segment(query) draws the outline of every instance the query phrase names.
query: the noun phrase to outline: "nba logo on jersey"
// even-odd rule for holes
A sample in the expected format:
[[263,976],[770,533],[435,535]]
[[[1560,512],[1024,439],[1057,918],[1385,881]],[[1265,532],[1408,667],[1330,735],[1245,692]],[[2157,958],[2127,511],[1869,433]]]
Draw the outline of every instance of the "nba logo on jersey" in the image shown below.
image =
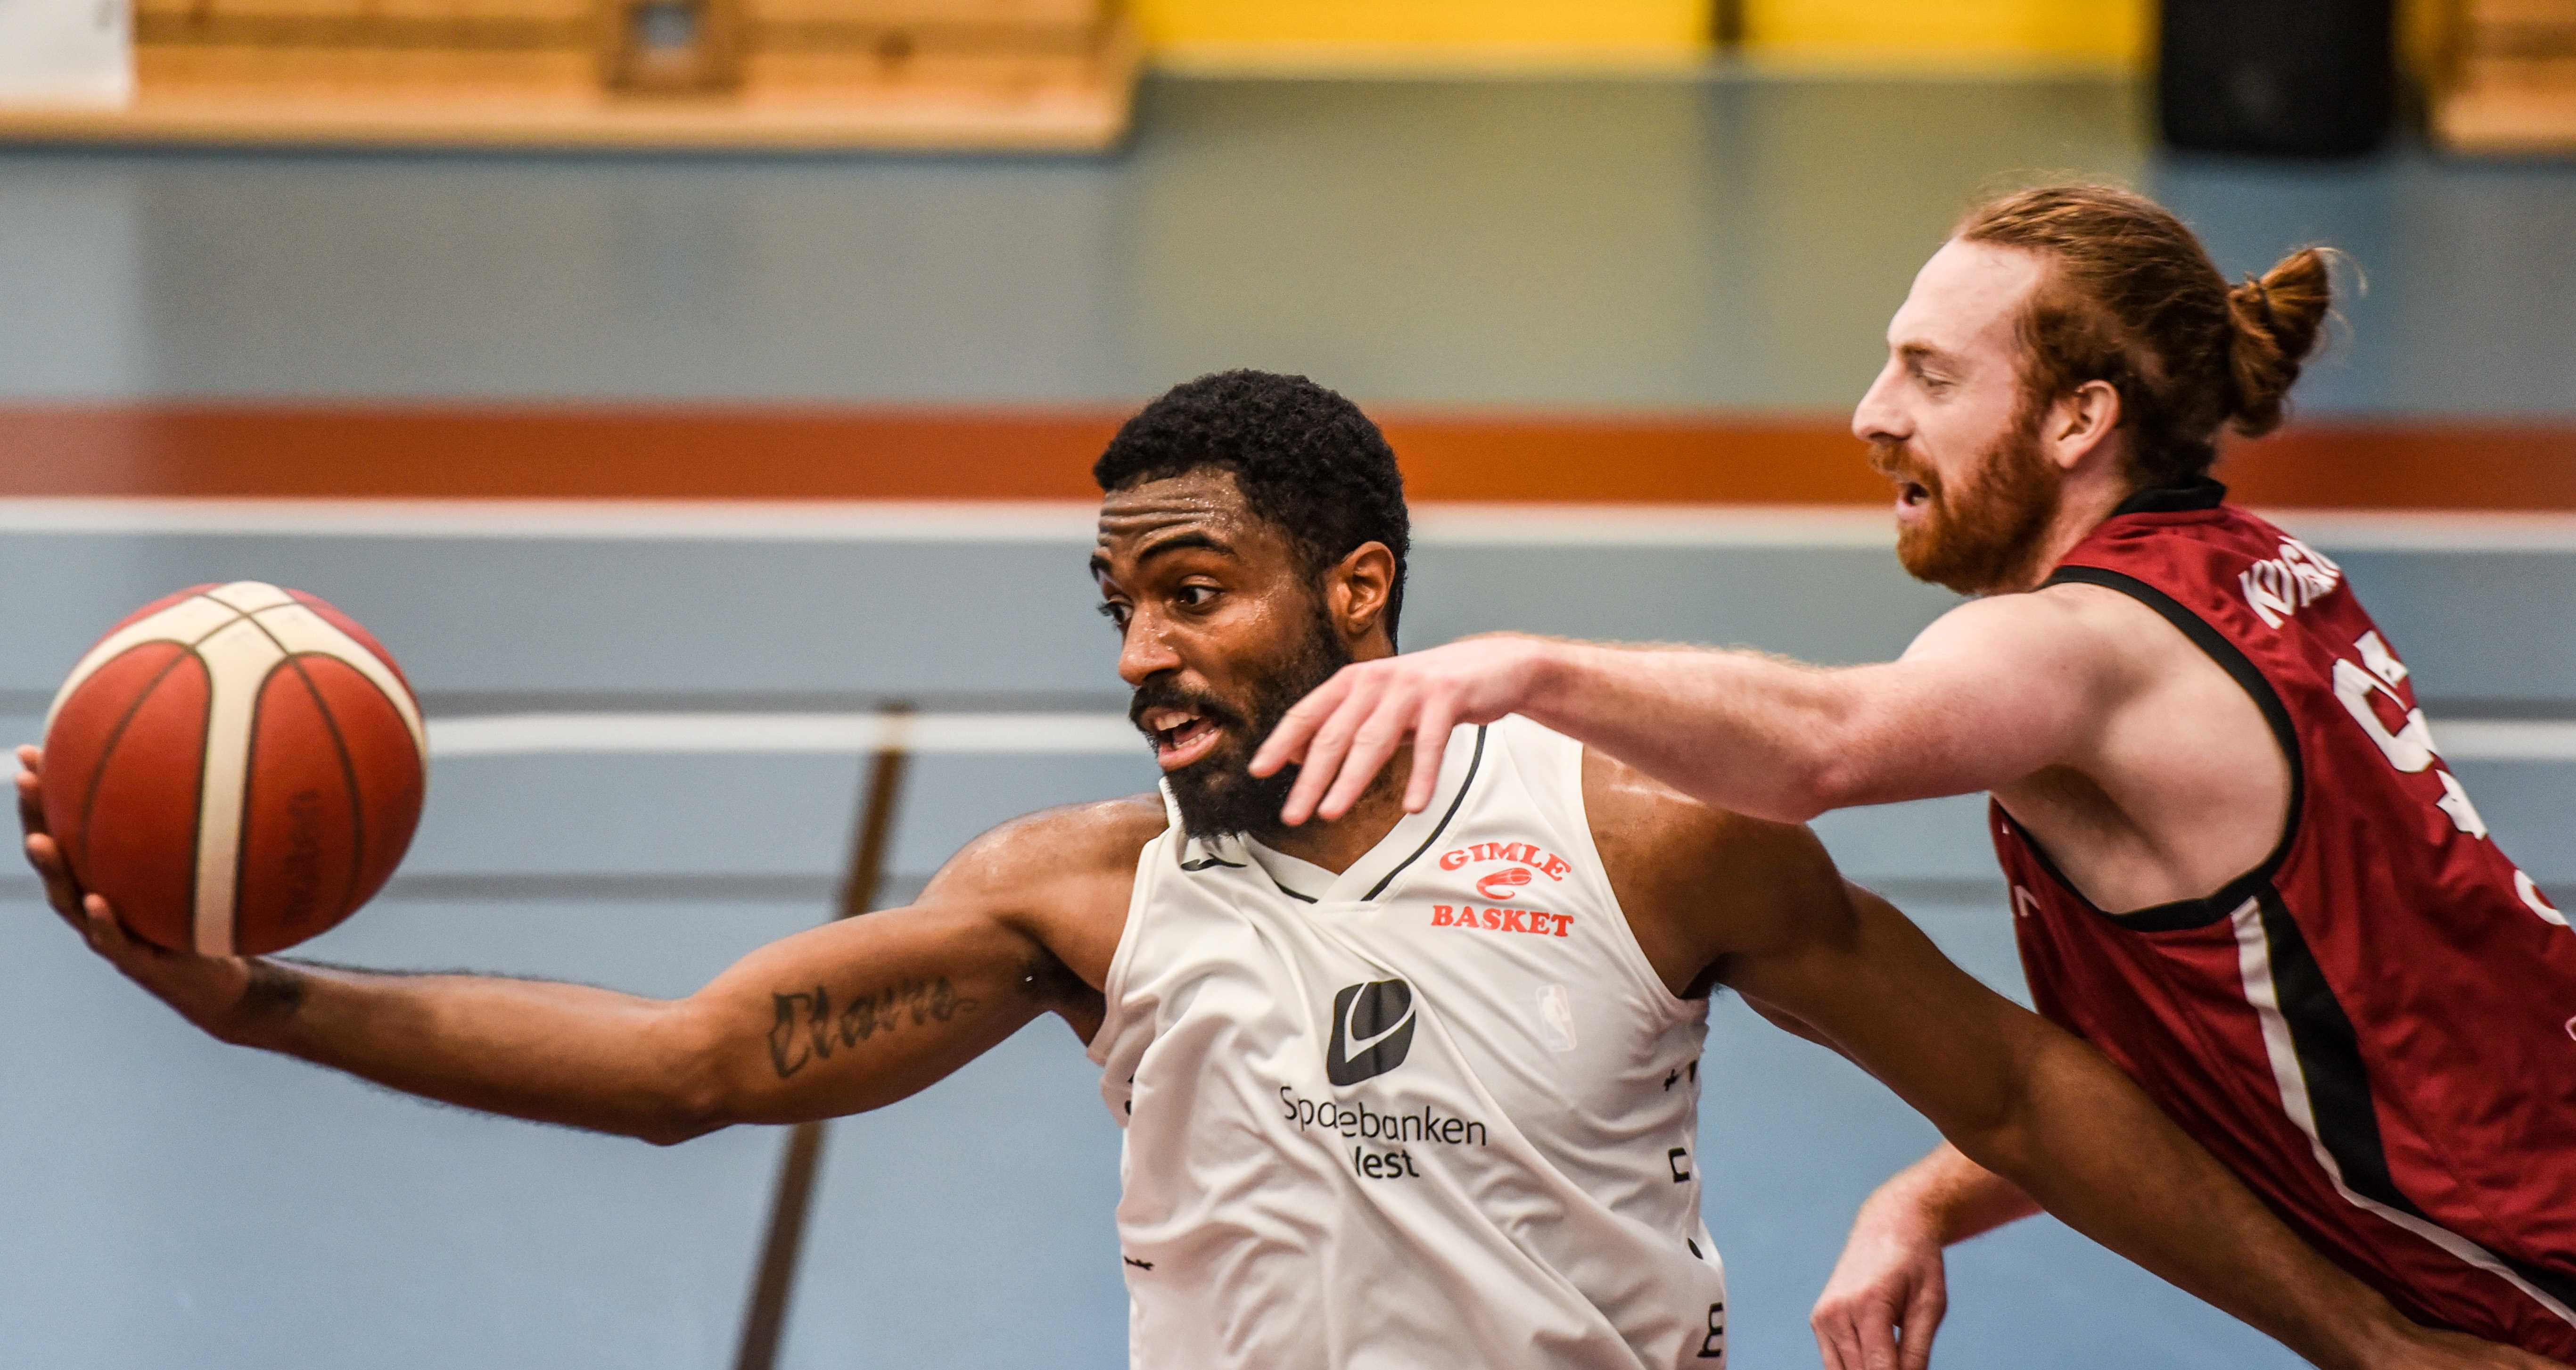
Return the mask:
[[1412,989],[1404,980],[1396,979],[1351,985],[1340,990],[1335,997],[1326,1065],[1328,1080],[1337,1087],[1355,1084],[1385,1073],[1402,1064],[1413,1040],[1415,1021]]

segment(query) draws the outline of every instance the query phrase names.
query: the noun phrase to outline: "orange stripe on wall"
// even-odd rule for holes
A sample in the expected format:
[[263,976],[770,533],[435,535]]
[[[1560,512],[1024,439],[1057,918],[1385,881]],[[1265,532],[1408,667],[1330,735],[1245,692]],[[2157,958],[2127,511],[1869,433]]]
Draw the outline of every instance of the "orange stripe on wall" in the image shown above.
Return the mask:
[[[1087,470],[1128,410],[187,405],[181,407],[0,407],[0,496],[658,499],[1084,499],[1096,494]],[[1838,416],[1469,414],[1392,409],[1383,419],[1416,500],[1527,502],[1877,504],[1889,496]],[[2246,501],[2275,507],[2524,511],[2576,510],[2576,426],[2310,423],[2242,448],[2220,470]]]

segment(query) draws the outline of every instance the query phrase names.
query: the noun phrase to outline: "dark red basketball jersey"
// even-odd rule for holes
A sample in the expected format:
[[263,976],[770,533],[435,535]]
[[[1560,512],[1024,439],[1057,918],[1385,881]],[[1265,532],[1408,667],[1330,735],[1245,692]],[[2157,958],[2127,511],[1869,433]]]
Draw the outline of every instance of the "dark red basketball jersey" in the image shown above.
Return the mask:
[[2090,904],[2000,804],[1991,812],[2030,988],[2041,1013],[2092,1041],[2306,1238],[2418,1319],[2576,1362],[2576,933],[2496,844],[2440,753],[2399,657],[2356,600],[2335,563],[2204,485],[2137,498],[2076,547],[2051,580],[2115,588],[2162,614],[2244,685],[2290,760],[2293,798],[2284,834],[2268,860],[2212,897],[2113,915]]

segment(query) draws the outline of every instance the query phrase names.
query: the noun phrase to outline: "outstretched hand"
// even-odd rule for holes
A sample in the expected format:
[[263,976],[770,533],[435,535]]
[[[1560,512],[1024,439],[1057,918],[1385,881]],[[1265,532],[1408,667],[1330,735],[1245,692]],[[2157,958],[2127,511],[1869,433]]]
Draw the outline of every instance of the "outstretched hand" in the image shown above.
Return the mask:
[[238,957],[208,957],[166,950],[132,935],[124,928],[103,896],[82,890],[59,844],[47,830],[42,806],[42,753],[36,746],[21,746],[16,754],[22,768],[15,781],[27,860],[41,878],[49,905],[100,957],[200,1027],[222,1038],[236,1030],[257,963]]
[[1865,1206],[1810,1319],[1826,1370],[1926,1370],[1938,1327],[1948,1309],[1943,1245],[1931,1222],[1914,1209],[1873,1203]]
[[1468,639],[1426,651],[1347,665],[1290,711],[1255,755],[1250,770],[1264,777],[1293,762],[1302,770],[1283,808],[1282,820],[1292,826],[1318,815],[1330,822],[1346,814],[1409,737],[1414,745],[1411,775],[1404,797],[1404,810],[1417,813],[1428,805],[1436,789],[1441,760],[1451,730],[1459,724],[1486,724],[1524,708],[1540,684],[1551,644],[1519,635],[1495,635]]

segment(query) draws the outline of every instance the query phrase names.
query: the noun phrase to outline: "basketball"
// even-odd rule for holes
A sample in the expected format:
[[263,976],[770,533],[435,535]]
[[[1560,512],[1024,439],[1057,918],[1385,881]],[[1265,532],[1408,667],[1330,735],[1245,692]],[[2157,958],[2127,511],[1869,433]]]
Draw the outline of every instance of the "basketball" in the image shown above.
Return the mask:
[[45,728],[44,817],[81,885],[105,897],[128,930],[161,946],[208,955],[262,954],[293,946],[337,925],[381,889],[408,848],[426,792],[426,736],[415,696],[388,652],[359,624],[315,596],[247,581],[190,588],[143,607],[110,630],[77,664],[53,702]]

